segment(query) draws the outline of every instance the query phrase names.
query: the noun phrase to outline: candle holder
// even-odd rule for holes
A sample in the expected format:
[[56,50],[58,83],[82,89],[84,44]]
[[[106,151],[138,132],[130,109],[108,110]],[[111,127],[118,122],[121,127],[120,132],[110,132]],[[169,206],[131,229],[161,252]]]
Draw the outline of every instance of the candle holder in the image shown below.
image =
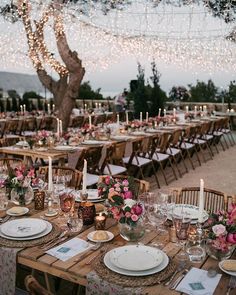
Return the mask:
[[45,211],[45,216],[56,216],[58,213],[58,211],[53,208],[53,192],[49,191],[47,191],[48,199],[48,209],[46,213]]
[[83,225],[90,225],[94,223],[94,219],[96,212],[96,210],[94,204],[90,202],[81,202],[78,209],[78,217],[83,219]]
[[104,215],[97,215],[99,216],[95,216],[95,221],[94,219],[95,223],[95,229],[98,230],[103,230],[105,229],[106,221],[106,216]]
[[35,201],[34,206],[35,210],[42,210],[44,209],[45,193],[44,191],[38,191],[34,193],[34,203]]
[[81,192],[80,194],[80,198],[82,202],[86,202],[88,198],[88,193],[86,192]]

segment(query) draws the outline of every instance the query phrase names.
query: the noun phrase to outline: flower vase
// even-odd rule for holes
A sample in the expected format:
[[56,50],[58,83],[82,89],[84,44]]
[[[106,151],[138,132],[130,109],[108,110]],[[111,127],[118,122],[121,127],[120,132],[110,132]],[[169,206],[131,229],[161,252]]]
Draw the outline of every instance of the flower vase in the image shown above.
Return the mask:
[[208,255],[214,259],[221,261],[222,260],[229,259],[231,256],[235,248],[235,245],[229,244],[227,248],[227,249],[223,250],[225,251],[215,248],[213,245],[213,240],[209,239],[206,242],[206,251]]
[[11,191],[11,202],[12,202],[17,205],[19,205],[21,206],[30,204],[33,199],[34,195],[34,194],[33,190],[31,186],[27,187],[13,188]]
[[127,241],[134,242],[139,240],[144,236],[145,232],[145,227],[144,222],[142,218],[141,217],[138,221],[131,224],[123,223],[118,223],[121,237],[125,239]]

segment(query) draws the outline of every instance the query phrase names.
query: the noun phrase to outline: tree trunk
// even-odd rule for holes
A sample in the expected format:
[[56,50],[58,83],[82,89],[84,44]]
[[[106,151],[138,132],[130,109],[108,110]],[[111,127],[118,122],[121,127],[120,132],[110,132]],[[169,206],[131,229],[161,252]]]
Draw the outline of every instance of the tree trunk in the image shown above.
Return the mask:
[[[39,78],[41,82],[53,95],[55,105],[58,112],[58,117],[63,121],[63,130],[65,131],[69,125],[71,112],[75,105],[75,100],[78,96],[80,85],[85,73],[82,63],[76,52],[70,50],[64,30],[62,12],[62,8],[61,4],[65,2],[62,0],[54,0],[45,10],[42,14],[40,21],[35,21],[33,26],[33,21],[30,17],[30,9],[29,0],[18,0],[18,10],[23,22],[25,28],[29,49],[29,55],[36,70]],[[61,58],[64,64],[62,64],[54,58],[54,54],[49,51],[44,40],[44,27],[52,16],[54,23],[53,29],[56,38],[57,48]],[[48,64],[53,70],[57,72],[60,78],[57,82],[48,74],[44,67],[44,64]]]

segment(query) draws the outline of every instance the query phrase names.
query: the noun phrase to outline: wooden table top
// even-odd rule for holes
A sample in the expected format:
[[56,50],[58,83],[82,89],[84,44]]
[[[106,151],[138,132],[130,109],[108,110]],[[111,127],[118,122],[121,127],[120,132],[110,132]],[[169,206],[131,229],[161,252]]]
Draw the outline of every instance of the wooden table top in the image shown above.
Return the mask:
[[[50,274],[62,278],[71,282],[86,286],[86,275],[95,268],[92,264],[86,265],[86,262],[90,260],[95,255],[99,255],[101,250],[92,251],[88,251],[87,254],[79,254],[70,259],[65,262],[61,261],[56,258],[44,253],[44,251],[37,246],[37,247],[26,248],[18,252],[18,263]],[[165,246],[163,250],[172,258],[175,260],[176,254],[180,251],[180,247],[176,244],[169,241],[169,236],[158,236],[155,231],[148,231],[140,242],[144,244],[148,244],[151,242],[159,241],[163,242]],[[226,294],[227,287],[230,277],[221,271],[218,267],[218,262],[208,256],[202,264],[194,264],[193,266],[207,270],[211,267],[216,268],[218,272],[223,274],[219,283],[213,295],[219,295]],[[114,234],[114,239],[107,243],[109,249],[125,245],[128,243],[119,235],[119,229],[113,219],[108,219],[106,225],[106,229],[110,231]],[[161,284],[145,288],[145,294],[155,295],[159,294],[160,295],[179,294],[179,292],[169,289]],[[94,226],[84,228],[81,233],[75,236],[85,240],[88,234],[94,230]],[[44,212],[39,212],[32,209],[28,215],[32,217],[41,217]],[[58,217],[47,218],[50,221],[57,223]],[[236,250],[233,256],[236,259]],[[234,294],[233,290],[230,294]]]

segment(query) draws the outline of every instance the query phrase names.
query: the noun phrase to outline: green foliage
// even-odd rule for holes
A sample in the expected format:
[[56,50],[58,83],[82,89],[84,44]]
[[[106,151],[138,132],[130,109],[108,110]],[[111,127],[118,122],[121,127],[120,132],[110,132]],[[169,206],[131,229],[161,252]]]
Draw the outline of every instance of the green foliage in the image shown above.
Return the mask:
[[11,107],[11,103],[9,99],[7,97],[6,106],[6,111],[9,112],[12,110]]
[[173,101],[180,100],[185,101],[189,101],[190,99],[190,95],[187,89],[183,86],[177,86],[179,87],[173,86],[170,92],[169,93],[169,99]]
[[18,94],[16,90],[8,90],[7,92],[9,97],[11,98],[20,99],[20,95]]
[[166,95],[164,91],[160,88],[159,81],[161,76],[157,69],[155,62],[154,61],[151,63],[152,69],[152,75],[150,78],[152,82],[153,86],[149,84],[145,84],[145,75],[144,70],[138,62],[138,73],[137,80],[130,80],[130,93],[129,97],[134,100],[134,104],[135,114],[136,118],[139,118],[140,112],[149,112],[150,116],[156,116],[159,108],[163,108],[164,102],[166,99]]
[[82,84],[81,84],[79,92],[79,98],[82,99],[97,99],[101,100],[105,98],[102,96],[104,95],[100,94],[100,88],[94,91],[91,86],[89,81],[87,81]]
[[195,86],[191,85],[192,84],[188,85],[189,87],[190,98],[189,101],[198,102],[215,102],[216,100],[218,89],[214,84],[212,80],[208,80],[208,82],[207,83],[203,82],[197,80],[197,82]]

